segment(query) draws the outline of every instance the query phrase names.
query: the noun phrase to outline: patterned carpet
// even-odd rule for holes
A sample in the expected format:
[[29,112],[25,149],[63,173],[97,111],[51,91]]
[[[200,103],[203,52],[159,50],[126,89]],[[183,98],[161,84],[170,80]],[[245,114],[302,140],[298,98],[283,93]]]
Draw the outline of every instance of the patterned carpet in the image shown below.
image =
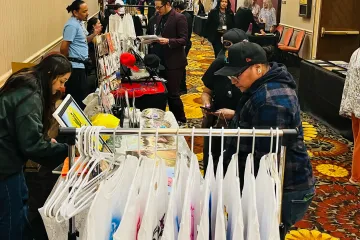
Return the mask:
[[[316,195],[305,218],[294,227],[294,230],[287,235],[287,239],[320,240],[331,240],[335,239],[348,240],[360,239],[360,188],[349,184],[348,181],[351,171],[352,143],[343,138],[332,130],[326,127],[307,114],[302,113],[303,124],[304,128],[306,145],[310,154],[314,172],[317,180]],[[199,36],[193,35],[192,41],[193,45],[188,57],[187,76],[187,80],[188,94],[182,96],[189,127],[200,127],[201,123],[202,113],[200,108],[201,104],[201,94],[203,86],[201,77],[213,60],[213,51],[211,45],[201,45]],[[195,144],[194,151],[197,155],[202,167],[202,138],[195,138]]]

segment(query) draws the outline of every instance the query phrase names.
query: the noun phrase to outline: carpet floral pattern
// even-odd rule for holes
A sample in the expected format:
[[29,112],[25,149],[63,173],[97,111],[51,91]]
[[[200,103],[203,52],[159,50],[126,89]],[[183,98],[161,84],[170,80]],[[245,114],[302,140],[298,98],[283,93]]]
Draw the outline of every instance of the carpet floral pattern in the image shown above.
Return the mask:
[[[304,139],[310,155],[314,173],[317,181],[316,188],[316,195],[304,219],[295,226],[291,232],[287,235],[286,239],[291,240],[333,240],[337,239],[346,240],[351,240],[360,239],[360,188],[347,183],[351,173],[351,164],[353,144],[305,113],[302,113],[303,126],[304,130]],[[193,45],[188,55],[187,80],[188,94],[182,95],[181,97],[184,103],[185,110],[188,121],[188,127],[200,127],[202,119],[201,107],[201,93],[204,85],[200,79],[213,60],[213,51],[210,45],[201,45],[199,36],[193,35],[192,39]],[[194,141],[194,151],[199,159],[200,167],[202,167],[202,153],[203,139],[197,136]],[[186,139],[190,144],[190,138]]]

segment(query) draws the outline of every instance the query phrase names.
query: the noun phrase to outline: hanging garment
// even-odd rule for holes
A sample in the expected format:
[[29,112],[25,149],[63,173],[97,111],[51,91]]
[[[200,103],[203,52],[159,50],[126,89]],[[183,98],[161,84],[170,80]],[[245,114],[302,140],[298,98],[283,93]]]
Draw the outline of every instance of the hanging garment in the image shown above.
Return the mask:
[[208,164],[203,187],[203,198],[201,204],[201,214],[200,223],[198,227],[198,233],[197,240],[210,240],[211,230],[211,197],[215,192],[215,182],[214,169],[213,158],[210,152],[208,160]]
[[149,188],[150,193],[147,200],[145,209],[143,217],[141,221],[141,227],[140,227],[137,239],[140,240],[146,240],[150,239],[155,240],[159,240],[161,237],[163,232],[165,219],[165,215],[167,210],[168,202],[168,181],[165,163],[161,158],[159,165],[156,169],[151,181],[150,190]]
[[223,154],[220,155],[220,156],[218,165],[216,173],[216,191],[217,197],[216,214],[215,231],[214,240],[226,240],[226,225],[228,217],[228,210],[224,204],[223,201],[223,175],[224,177],[223,168]]
[[91,205],[87,219],[87,235],[89,240],[108,239],[112,239],[115,232],[120,224],[122,216],[123,216],[126,202],[130,188],[132,182],[138,165],[138,158],[131,156],[127,156],[127,158],[112,177],[101,183],[99,189],[95,198]]
[[242,193],[242,205],[244,221],[244,240],[261,240],[260,236],[259,223],[256,205],[256,186],[254,172],[254,159],[252,154],[249,154],[247,158],[246,163],[244,175],[244,185]]
[[151,180],[155,171],[155,160],[144,157],[140,162],[133,181],[131,185],[129,195],[127,200],[124,214],[119,226],[117,230],[113,236],[115,240],[136,239],[140,226],[149,192]]
[[202,177],[200,171],[198,161],[196,155],[192,154],[190,166],[189,176],[187,180],[183,209],[178,240],[193,240],[197,238],[197,227],[200,221],[200,203],[201,195],[200,188],[200,181]]
[[182,154],[177,161],[177,165],[175,171],[175,177],[173,181],[172,190],[171,194],[167,213],[166,218],[164,230],[163,234],[162,239],[167,240],[174,240],[178,239],[178,236],[180,228],[180,223],[182,219],[182,213],[185,195],[187,179],[189,175],[189,170],[187,166],[185,161],[186,161],[185,157]]
[[224,178],[223,185],[224,186],[223,191],[223,203],[228,213],[226,235],[226,239],[231,240],[244,240],[244,229],[242,208],[240,188],[240,180],[237,174],[237,162],[238,160],[237,155],[233,155]]

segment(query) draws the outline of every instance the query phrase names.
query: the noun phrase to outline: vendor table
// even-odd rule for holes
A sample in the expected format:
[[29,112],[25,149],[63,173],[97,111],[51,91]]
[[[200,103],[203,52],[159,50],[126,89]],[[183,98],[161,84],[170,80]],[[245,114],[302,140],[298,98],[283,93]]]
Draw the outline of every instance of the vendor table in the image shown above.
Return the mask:
[[276,47],[278,42],[278,36],[266,35],[250,35],[249,33],[248,37],[250,42],[256,43],[261,46],[272,46]]
[[300,64],[300,77],[298,89],[298,94],[300,105],[302,111],[310,113],[323,122],[329,125],[346,138],[352,139],[352,129],[351,120],[343,117],[339,116],[339,112],[345,78],[337,74],[322,68],[323,67],[318,66],[306,61],[302,61]]
[[194,19],[193,32],[198,35],[202,37],[203,35],[204,37],[204,30],[206,25],[207,17],[195,16],[194,15]]
[[[117,90],[112,92],[115,98],[117,92],[124,92],[126,89],[128,92],[129,98],[132,98],[134,90],[135,92],[136,99],[135,104],[136,108],[140,109],[141,111],[147,108],[157,108],[165,111],[167,102],[167,90],[165,84],[161,82],[133,82],[132,84],[128,83],[123,83],[121,88]],[[130,105],[132,105],[132,101],[130,101]]]

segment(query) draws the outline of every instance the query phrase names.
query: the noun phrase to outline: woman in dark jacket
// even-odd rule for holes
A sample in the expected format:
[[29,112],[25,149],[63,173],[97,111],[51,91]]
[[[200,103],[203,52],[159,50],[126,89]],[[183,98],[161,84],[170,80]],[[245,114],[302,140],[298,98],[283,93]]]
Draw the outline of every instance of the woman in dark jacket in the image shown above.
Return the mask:
[[222,48],[221,38],[224,32],[234,27],[234,14],[231,9],[231,4],[229,0],[219,0],[216,7],[208,13],[208,17],[204,31],[204,37],[201,42],[204,43],[204,38],[207,38],[212,44],[214,51],[215,59]]
[[57,54],[52,54],[43,59],[39,64],[33,67],[24,69],[12,74],[0,90],[0,203],[0,239],[30,239],[28,229],[27,210],[28,190],[24,179],[23,168],[25,164],[29,159],[47,167],[54,168],[64,161],[67,155],[68,148],[66,144],[58,143],[54,140],[48,138],[48,131],[52,124],[52,114],[55,109],[55,103],[60,97],[60,91],[64,86],[65,82],[70,78],[72,68],[71,64],[63,55]]
[[259,33],[265,34],[265,33],[262,28],[261,30],[260,28],[254,19],[254,17],[252,11],[252,0],[245,0],[243,6],[240,7],[237,11],[235,15],[235,27],[242,30],[246,32],[248,31],[250,23],[252,23],[252,33],[256,33],[261,32]]

